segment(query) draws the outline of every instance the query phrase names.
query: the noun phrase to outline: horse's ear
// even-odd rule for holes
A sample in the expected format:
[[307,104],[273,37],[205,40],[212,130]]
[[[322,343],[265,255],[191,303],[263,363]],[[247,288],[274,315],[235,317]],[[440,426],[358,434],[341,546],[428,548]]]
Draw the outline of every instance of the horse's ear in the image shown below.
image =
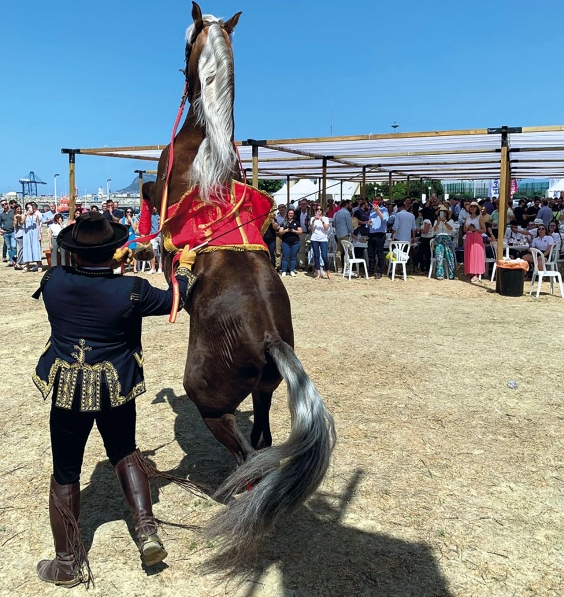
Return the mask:
[[236,14],[224,24],[224,29],[227,33],[229,35],[232,33],[235,28],[242,13],[243,12],[239,12]]
[[197,3],[193,1],[192,16],[197,33],[203,29],[203,23],[202,12],[200,7]]

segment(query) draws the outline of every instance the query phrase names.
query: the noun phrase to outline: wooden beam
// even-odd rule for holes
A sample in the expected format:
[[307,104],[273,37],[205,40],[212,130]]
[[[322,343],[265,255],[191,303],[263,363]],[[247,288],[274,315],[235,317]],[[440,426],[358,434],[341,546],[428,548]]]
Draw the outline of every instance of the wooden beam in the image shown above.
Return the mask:
[[[509,200],[511,183],[511,178],[509,156],[509,141],[507,132],[502,132],[501,149],[500,187],[498,212],[499,210],[498,236],[497,241],[497,259],[503,259],[503,243],[506,225],[507,213],[507,209]],[[499,284],[496,284],[497,288],[499,288]],[[499,272],[498,279],[499,281]]]

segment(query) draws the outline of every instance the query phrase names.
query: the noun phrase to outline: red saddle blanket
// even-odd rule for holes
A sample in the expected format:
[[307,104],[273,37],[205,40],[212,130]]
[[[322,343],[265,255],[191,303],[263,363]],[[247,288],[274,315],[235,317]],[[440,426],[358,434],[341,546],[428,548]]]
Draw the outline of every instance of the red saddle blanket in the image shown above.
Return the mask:
[[176,252],[188,246],[192,249],[207,242],[208,244],[197,252],[209,252],[217,250],[269,250],[263,240],[264,233],[274,218],[274,200],[268,193],[260,191],[253,187],[233,180],[224,197],[209,201],[203,201],[199,196],[199,187],[195,187],[182,196],[179,202],[169,207],[167,213],[167,218],[162,228],[163,245],[167,251]]

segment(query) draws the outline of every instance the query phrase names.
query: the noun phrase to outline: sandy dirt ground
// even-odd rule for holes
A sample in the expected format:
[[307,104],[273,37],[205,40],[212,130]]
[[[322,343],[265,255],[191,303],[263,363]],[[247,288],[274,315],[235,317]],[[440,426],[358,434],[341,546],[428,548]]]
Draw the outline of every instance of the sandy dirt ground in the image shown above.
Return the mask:
[[[562,300],[545,286],[541,299],[500,297],[487,282],[437,281],[411,275],[407,282],[384,279],[320,280],[302,274],[284,280],[292,301],[297,354],[335,417],[338,439],[331,469],[317,494],[265,539],[257,557],[238,579],[207,573],[205,566],[215,554],[215,546],[202,538],[200,529],[224,505],[195,497],[170,484],[153,484],[154,507],[169,554],[165,565],[144,571],[131,535],[132,524],[96,430],[87,447],[82,478],[81,527],[95,580],[88,595],[221,597],[312,596],[460,597],[559,596],[564,595],[563,560],[564,549],[563,480]],[[40,583],[35,574],[37,560],[54,555],[47,511],[47,491],[51,469],[48,418],[49,407],[34,388],[30,377],[49,332],[43,304],[30,298],[41,276],[0,267],[1,330],[0,595],[69,595],[65,590]],[[146,320],[144,327],[145,370],[148,392],[138,399],[138,445],[157,466],[218,487],[235,465],[228,452],[213,439],[184,393],[182,379],[188,333],[188,316],[183,312],[174,326],[165,317]],[[275,394],[271,418],[275,444],[284,441],[290,428],[283,386]],[[241,426],[248,434],[253,416],[249,399],[239,412]],[[151,282],[164,288],[163,276],[153,275]],[[510,380],[518,381],[518,390],[507,388]],[[84,585],[71,594],[87,594]]]

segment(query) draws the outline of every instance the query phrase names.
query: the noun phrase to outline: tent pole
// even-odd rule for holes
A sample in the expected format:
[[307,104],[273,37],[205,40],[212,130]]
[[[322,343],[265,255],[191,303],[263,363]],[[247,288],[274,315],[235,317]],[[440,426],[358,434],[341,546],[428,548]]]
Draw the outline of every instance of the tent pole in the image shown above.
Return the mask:
[[343,198],[343,180],[341,180],[340,183],[340,202],[342,202]]
[[410,176],[408,173],[407,177],[406,190],[406,197],[411,197],[410,190]]
[[139,198],[140,204],[139,202],[140,210],[142,205],[143,197],[142,191],[143,181],[143,174],[147,171],[141,170],[135,170],[135,173],[138,173],[139,191]]
[[254,144],[252,146],[252,186],[258,189],[258,150],[259,146]]
[[366,166],[362,166],[362,176],[361,193],[361,197],[364,201],[366,198]]
[[498,236],[497,243],[497,259],[503,259],[503,243],[506,226],[508,205],[511,186],[511,177],[509,157],[509,141],[507,127],[503,126],[501,132],[501,168],[500,173],[499,214]]
[[75,193],[75,188],[76,184],[75,177],[75,152],[71,151],[69,154],[69,218],[74,219],[75,202],[76,198]]
[[325,213],[327,209],[327,199],[326,195],[327,185],[327,157],[324,156],[322,162],[322,191],[321,206],[323,210],[323,213]]
[[391,170],[389,173],[389,202],[392,203],[393,203],[392,198],[392,176],[393,174]]
[[288,211],[289,208],[290,202],[290,175],[287,175],[286,179],[287,189],[287,203],[286,207]]

